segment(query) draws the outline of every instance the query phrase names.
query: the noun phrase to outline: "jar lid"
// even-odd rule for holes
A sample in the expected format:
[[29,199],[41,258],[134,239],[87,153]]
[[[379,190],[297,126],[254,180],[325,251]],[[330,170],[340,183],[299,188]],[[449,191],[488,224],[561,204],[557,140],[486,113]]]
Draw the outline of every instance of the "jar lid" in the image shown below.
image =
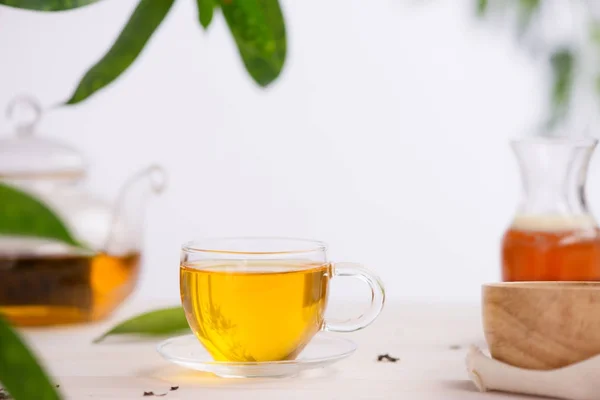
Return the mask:
[[6,114],[9,119],[16,119],[17,108],[21,108],[30,114],[29,118],[25,119],[21,117],[21,121],[16,124],[16,136],[0,138],[0,179],[77,179],[85,176],[86,168],[84,158],[78,150],[58,140],[36,137],[34,133],[36,125],[41,120],[42,108],[35,99],[28,97],[18,97],[11,102],[6,110]]

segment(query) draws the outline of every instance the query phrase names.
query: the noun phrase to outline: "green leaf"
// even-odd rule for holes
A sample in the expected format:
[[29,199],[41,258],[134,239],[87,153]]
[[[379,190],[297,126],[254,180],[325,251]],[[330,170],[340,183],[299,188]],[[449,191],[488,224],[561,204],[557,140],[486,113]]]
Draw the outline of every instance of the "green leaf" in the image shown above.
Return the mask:
[[100,0],[0,0],[0,5],[3,5],[11,7],[31,10],[44,11],[60,11],[72,9],[89,5]]
[[207,29],[211,22],[214,14],[214,9],[217,5],[214,0],[197,0],[197,4],[199,16],[199,20],[203,28]]
[[0,315],[0,382],[9,393],[17,400],[23,399],[50,400],[59,400],[60,398],[56,389],[32,353],[16,333],[4,319]]
[[528,29],[532,19],[533,15],[538,11],[540,4],[540,0],[519,0],[518,21],[518,34],[523,35]]
[[532,14],[534,12],[539,8],[540,4],[540,0],[519,0],[519,4],[522,11],[523,12],[528,14]]
[[600,22],[596,21],[591,21],[590,24],[590,30],[589,35],[590,33],[590,39],[594,45],[599,46],[600,46]]
[[552,92],[552,99],[551,97],[553,117],[552,118],[555,122],[563,117],[566,113],[570,102],[572,90],[575,58],[570,49],[559,49],[553,53],[550,59],[553,77]]
[[81,246],[54,212],[44,204],[27,193],[6,184],[0,183],[0,235],[25,236],[29,236],[56,240],[80,247]]
[[93,341],[97,343],[109,336],[125,334],[133,334],[153,336],[158,336],[172,334],[190,329],[182,307],[172,307],[153,311],[142,314],[127,320],[119,324]]
[[97,91],[110,84],[134,62],[148,41],[165,17],[175,0],[141,0],[118,38],[106,55],[89,70],[82,79],[72,96],[65,104],[75,104],[86,99]]
[[488,0],[477,0],[476,7],[476,12],[478,16],[482,16],[485,15],[488,8]]
[[240,54],[248,72],[259,85],[266,87],[278,77],[283,67],[286,56],[286,34],[284,21],[281,9],[277,0],[219,0],[222,11],[228,25],[236,43]]

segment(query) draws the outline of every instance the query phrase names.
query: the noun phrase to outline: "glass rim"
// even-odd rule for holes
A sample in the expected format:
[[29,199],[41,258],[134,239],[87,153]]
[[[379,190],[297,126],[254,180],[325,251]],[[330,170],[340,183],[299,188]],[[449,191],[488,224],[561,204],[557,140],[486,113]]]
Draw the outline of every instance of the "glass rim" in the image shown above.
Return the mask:
[[[327,244],[321,241],[310,239],[291,237],[263,236],[240,236],[238,237],[210,237],[189,241],[184,243],[181,248],[181,252],[192,253],[207,253],[237,255],[278,255],[303,254],[317,252],[325,252],[327,249]],[[219,245],[219,243],[234,242],[232,241],[253,242],[287,242],[306,245],[295,249],[286,249],[282,246],[282,250],[240,250],[229,248],[225,245]]]

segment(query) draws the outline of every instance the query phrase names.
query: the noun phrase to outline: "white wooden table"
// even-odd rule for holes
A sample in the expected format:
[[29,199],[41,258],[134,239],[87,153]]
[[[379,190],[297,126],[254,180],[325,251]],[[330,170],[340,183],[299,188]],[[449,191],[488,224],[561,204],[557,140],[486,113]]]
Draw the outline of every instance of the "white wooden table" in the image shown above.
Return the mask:
[[[93,325],[74,327],[28,330],[23,333],[46,364],[67,399],[154,399],[142,396],[144,391],[167,392],[171,385],[180,387],[159,398],[167,400],[188,399],[262,399],[408,399],[412,400],[531,399],[530,397],[478,392],[468,379],[463,363],[469,343],[485,347],[477,305],[410,304],[387,304],[380,318],[367,329],[346,336],[358,343],[358,350],[353,356],[325,369],[316,370],[294,378],[266,379],[224,379],[184,369],[171,364],[161,358],[154,349],[158,340],[116,339],[94,345],[91,340],[116,321],[157,306],[140,300],[131,302],[121,309],[108,321]],[[398,363],[377,362],[377,355],[385,353],[401,358]]]

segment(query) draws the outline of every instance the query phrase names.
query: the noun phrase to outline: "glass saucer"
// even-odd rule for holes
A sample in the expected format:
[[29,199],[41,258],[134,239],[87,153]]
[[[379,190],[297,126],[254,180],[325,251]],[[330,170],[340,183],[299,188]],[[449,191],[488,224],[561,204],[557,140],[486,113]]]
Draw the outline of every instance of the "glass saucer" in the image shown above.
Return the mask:
[[218,376],[230,378],[275,377],[293,376],[305,370],[324,367],[349,356],[358,348],[355,343],[347,339],[341,338],[326,332],[318,332],[295,360],[264,362],[233,362],[215,361],[194,335],[188,335],[172,338],[160,343],[157,347],[157,351],[166,359],[171,362],[184,367],[200,371],[212,373]]

